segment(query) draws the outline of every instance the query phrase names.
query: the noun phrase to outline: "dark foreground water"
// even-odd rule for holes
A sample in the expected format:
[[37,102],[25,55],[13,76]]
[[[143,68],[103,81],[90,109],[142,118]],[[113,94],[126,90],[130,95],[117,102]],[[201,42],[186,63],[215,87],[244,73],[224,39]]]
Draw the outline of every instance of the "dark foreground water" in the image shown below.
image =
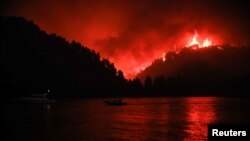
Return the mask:
[[103,103],[103,99],[66,100],[62,101],[58,101],[54,104],[50,105],[36,105],[14,104],[3,104],[1,111],[2,130],[4,140],[22,141],[81,141],[116,140],[121,141],[125,140],[146,141],[156,140],[173,141],[185,140],[186,141],[207,140],[207,124],[214,123],[245,124],[250,123],[250,99],[242,98],[196,98],[130,98],[124,99],[129,105],[119,107],[115,106],[108,106]]

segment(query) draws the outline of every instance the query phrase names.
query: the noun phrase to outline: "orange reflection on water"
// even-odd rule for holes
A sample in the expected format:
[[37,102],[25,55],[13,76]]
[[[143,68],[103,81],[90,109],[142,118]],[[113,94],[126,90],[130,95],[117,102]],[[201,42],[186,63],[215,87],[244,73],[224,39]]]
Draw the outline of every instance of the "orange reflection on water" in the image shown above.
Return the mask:
[[207,98],[201,98],[198,97],[194,98],[188,98],[186,99],[187,111],[187,119],[188,123],[187,128],[185,131],[187,133],[188,137],[184,139],[185,141],[202,140],[207,140],[207,134],[208,130],[207,129],[207,125],[216,122],[216,118],[215,105],[217,102],[218,98],[209,97]]
[[109,126],[106,131],[107,135],[106,139],[111,140],[151,140],[174,141],[182,141],[207,140],[207,125],[216,121],[216,117],[215,106],[217,102],[218,104],[217,98],[203,97],[204,98],[193,97],[183,98],[156,98],[126,99],[124,100],[129,104],[125,106],[119,107],[106,107],[109,112],[107,122]]

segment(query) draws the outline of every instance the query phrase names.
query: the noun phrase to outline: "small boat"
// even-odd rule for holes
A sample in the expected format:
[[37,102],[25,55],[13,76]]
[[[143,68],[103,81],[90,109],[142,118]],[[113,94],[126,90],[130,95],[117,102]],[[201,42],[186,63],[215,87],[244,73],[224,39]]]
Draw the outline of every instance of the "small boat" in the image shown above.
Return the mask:
[[23,98],[18,99],[15,101],[22,103],[33,103],[44,104],[48,104],[55,103],[55,100],[51,99],[50,99],[47,97],[49,92],[49,91],[48,89],[47,93],[39,94],[30,95],[30,96]]
[[121,99],[117,99],[113,100],[108,100],[102,101],[108,105],[116,106],[120,106],[127,105],[127,103],[122,101]]

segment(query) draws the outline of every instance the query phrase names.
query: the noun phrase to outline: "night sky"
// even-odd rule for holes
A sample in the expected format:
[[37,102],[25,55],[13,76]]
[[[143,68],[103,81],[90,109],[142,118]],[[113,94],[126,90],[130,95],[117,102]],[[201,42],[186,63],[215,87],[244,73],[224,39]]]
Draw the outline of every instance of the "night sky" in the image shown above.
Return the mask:
[[165,0],[59,0],[5,0],[1,2],[1,16],[22,16],[29,20],[33,20],[42,29],[49,33],[55,33],[66,38],[69,41],[75,40],[80,42],[86,46],[100,52],[101,56],[109,59],[114,63],[117,68],[122,70],[127,78],[130,78],[136,74],[136,72],[150,64],[155,59],[161,57],[164,52],[186,46],[196,31],[201,39],[209,38],[215,44],[246,45],[250,45],[250,4],[245,0]]

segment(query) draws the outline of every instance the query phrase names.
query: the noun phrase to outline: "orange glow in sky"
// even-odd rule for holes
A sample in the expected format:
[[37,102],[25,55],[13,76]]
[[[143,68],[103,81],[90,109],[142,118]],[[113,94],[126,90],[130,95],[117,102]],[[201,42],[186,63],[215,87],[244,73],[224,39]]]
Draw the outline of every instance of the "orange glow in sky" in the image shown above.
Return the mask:
[[[28,0],[18,0],[14,2],[9,0],[3,0],[1,4],[1,10],[0,15],[7,16],[20,16],[32,21],[49,34],[54,33],[63,37],[70,42],[74,40],[79,42],[83,45],[100,53],[101,58],[106,58],[110,60],[118,70],[122,70],[126,78],[134,78],[138,72],[144,69],[156,59],[164,59],[163,54],[172,51],[178,51],[183,47],[189,47],[197,44],[199,48],[207,47],[215,44],[221,44],[246,45],[250,44],[249,35],[250,28],[249,25],[250,22],[248,13],[249,9],[248,5],[241,1],[217,1],[205,0],[201,1],[183,0],[178,1],[172,0],[161,1],[149,0],[117,0],[76,0],[72,1],[66,0]],[[192,32],[195,27],[200,32],[193,34]]]

